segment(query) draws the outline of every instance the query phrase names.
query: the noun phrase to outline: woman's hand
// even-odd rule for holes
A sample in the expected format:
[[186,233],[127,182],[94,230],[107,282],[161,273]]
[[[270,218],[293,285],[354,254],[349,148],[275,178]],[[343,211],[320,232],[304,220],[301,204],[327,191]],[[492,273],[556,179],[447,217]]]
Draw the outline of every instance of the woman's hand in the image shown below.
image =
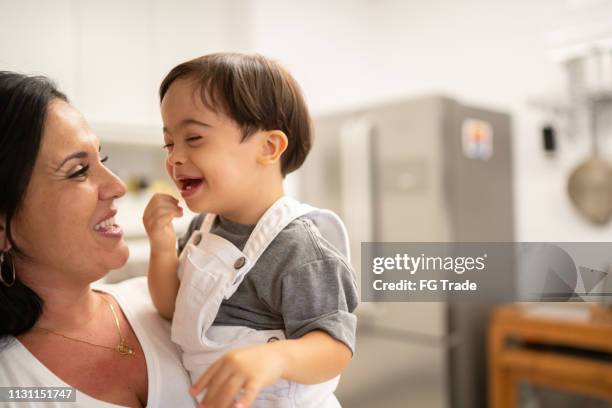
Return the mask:
[[147,235],[148,235],[152,252],[157,252],[176,251],[176,234],[171,222],[173,218],[183,216],[183,209],[180,207],[176,198],[167,194],[155,193],[149,202],[144,212],[143,221]]
[[288,361],[282,351],[281,341],[238,349],[229,352],[213,364],[191,388],[191,393],[194,397],[207,388],[206,395],[200,406],[208,408],[249,408],[260,390],[278,381],[282,377]]

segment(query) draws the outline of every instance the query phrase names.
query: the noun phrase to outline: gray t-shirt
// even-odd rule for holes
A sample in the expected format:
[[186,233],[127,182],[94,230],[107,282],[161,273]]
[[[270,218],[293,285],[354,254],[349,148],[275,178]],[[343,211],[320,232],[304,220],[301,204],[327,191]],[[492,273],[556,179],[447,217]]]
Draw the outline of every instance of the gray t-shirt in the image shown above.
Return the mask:
[[[284,330],[287,339],[299,338],[312,330],[322,330],[344,343],[354,352],[355,346],[356,316],[352,313],[359,303],[354,271],[341,253],[323,237],[307,214],[289,223],[270,244],[230,298],[223,300],[213,325],[245,326],[258,330]],[[218,216],[211,232],[229,241],[242,250],[255,226],[239,224]],[[201,227],[204,216],[200,214],[191,221],[188,231],[179,241],[179,254],[183,249],[192,233]]]

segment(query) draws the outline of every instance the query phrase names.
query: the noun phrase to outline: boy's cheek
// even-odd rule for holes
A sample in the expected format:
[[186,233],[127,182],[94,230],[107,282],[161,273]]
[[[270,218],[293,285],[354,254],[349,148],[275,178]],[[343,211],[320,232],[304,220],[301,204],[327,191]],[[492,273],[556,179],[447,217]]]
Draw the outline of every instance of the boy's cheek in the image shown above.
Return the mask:
[[173,166],[169,163],[167,159],[166,158],[165,165],[166,171],[168,175],[172,178],[173,178]]

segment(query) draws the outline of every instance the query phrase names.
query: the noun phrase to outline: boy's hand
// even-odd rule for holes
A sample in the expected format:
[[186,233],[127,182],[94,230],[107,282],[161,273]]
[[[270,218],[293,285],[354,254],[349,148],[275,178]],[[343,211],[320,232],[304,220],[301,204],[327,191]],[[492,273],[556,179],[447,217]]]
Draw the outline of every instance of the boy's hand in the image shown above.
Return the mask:
[[278,381],[282,376],[287,364],[286,358],[279,347],[283,341],[276,342],[238,349],[229,352],[213,364],[191,388],[190,392],[194,397],[207,388],[206,397],[199,406],[209,408],[249,408],[260,390]]
[[176,251],[176,234],[171,222],[173,218],[183,216],[183,209],[180,207],[176,198],[167,194],[155,193],[149,202],[144,212],[143,221],[150,243],[151,251]]

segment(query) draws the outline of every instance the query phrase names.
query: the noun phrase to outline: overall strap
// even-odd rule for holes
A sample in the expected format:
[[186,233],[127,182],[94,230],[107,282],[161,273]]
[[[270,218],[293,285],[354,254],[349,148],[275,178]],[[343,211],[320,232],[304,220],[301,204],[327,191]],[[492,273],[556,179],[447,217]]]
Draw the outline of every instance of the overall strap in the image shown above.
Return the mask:
[[243,251],[252,264],[256,263],[259,258],[269,245],[284,228],[296,219],[313,210],[315,208],[300,203],[296,200],[287,196],[283,196],[272,205],[264,214],[256,225],[244,247]]
[[246,275],[252,268],[269,245],[284,228],[294,220],[313,210],[314,208],[300,203],[294,199],[286,196],[283,196],[274,203],[264,214],[260,219],[248,239],[242,252],[243,252],[247,260],[246,264],[240,271],[228,293],[226,293],[225,299],[230,297],[238,287]]
[[210,213],[206,214],[202,223],[199,229],[199,232],[203,233],[207,233],[210,232],[216,218],[216,214],[215,214]]

